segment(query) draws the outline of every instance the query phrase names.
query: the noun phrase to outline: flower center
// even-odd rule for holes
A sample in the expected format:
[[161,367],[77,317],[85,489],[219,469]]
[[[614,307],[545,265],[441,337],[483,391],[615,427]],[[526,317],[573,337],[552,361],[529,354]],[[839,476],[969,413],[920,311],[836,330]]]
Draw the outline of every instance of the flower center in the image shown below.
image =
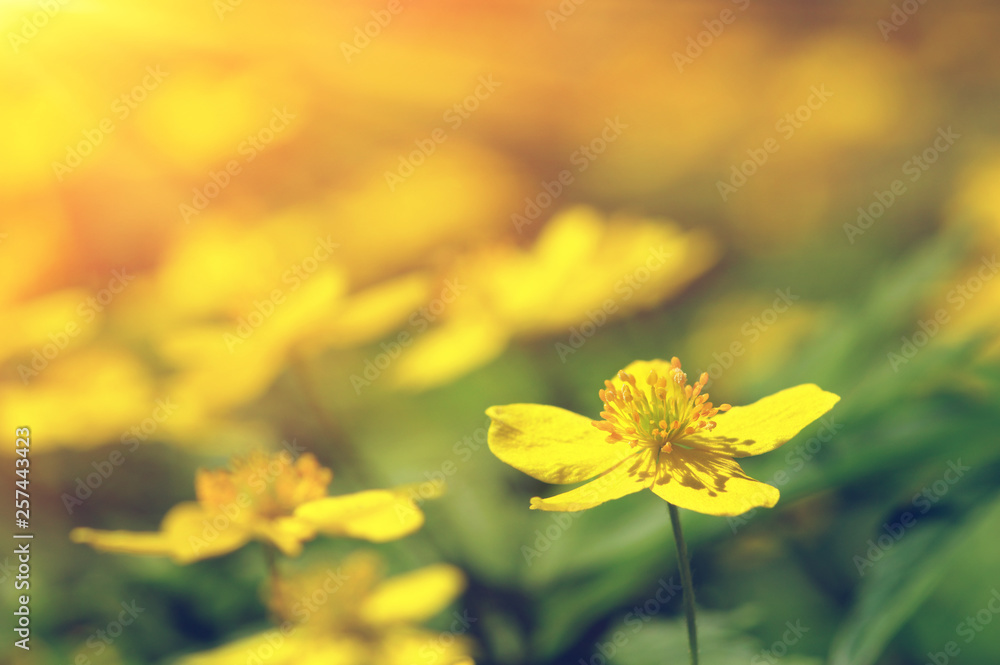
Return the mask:
[[710,431],[717,425],[712,418],[719,414],[732,408],[727,403],[714,408],[707,393],[702,392],[709,378],[707,373],[702,373],[698,381],[692,385],[687,385],[687,375],[682,371],[680,359],[673,357],[667,375],[660,375],[653,369],[645,379],[645,385],[640,386],[635,377],[623,370],[617,374],[623,385],[619,389],[610,381],[605,382],[606,388],[599,393],[604,406],[601,421],[593,421],[594,426],[608,433],[607,442],[628,441],[632,447],[639,445],[668,452],[672,451],[672,443],[701,430]]
[[288,452],[269,455],[257,452],[243,458],[233,459],[232,470],[221,469],[211,470],[199,469],[196,479],[196,494],[200,503],[210,510],[221,511],[250,507],[252,514],[265,517],[289,516],[300,504],[324,497],[333,474],[329,470],[321,466],[312,454],[307,453],[295,460]]

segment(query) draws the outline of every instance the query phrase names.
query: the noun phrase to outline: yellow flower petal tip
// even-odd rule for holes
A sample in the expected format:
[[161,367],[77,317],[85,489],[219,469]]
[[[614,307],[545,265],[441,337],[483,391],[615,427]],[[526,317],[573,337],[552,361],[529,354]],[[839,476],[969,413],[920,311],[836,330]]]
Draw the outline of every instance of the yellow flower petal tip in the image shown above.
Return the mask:
[[587,484],[551,498],[531,498],[530,509],[574,512],[648,488],[670,503],[699,512],[716,515],[736,515],[758,507],[773,507],[781,496],[777,489],[748,477],[734,459],[764,453],[781,446],[839,402],[839,397],[810,383],[786,389],[746,406],[714,405],[706,391],[707,373],[690,383],[679,359],[634,362],[611,378],[599,392],[604,407],[597,421],[555,407],[530,404],[495,405],[485,411],[492,420],[487,443],[499,459],[534,477],[550,483],[570,483],[593,479]]

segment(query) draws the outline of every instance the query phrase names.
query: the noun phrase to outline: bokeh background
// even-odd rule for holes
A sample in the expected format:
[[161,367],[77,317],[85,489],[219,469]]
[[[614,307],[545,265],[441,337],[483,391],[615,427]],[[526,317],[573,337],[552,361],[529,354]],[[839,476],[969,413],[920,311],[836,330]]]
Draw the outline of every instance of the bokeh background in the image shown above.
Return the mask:
[[[601,382],[633,359],[680,356],[689,371],[708,371],[714,401],[744,404],[796,383],[813,382],[844,397],[832,413],[773,454],[744,461],[749,473],[782,489],[779,506],[729,520],[684,512],[699,600],[704,663],[993,664],[1000,653],[1000,559],[997,555],[1000,399],[997,250],[1000,243],[999,10],[989,2],[673,2],[381,0],[347,2],[7,0],[0,5],[0,309],[0,429],[12,488],[14,427],[31,426],[33,649],[15,650],[8,630],[0,658],[11,663],[167,663],[266,627],[266,570],[259,546],[184,567],[163,559],[99,553],[67,540],[73,527],[151,530],[172,505],[192,498],[195,469],[224,467],[232,456],[297,442],[334,470],[333,494],[412,483],[447,484],[446,496],[424,503],[425,528],[402,541],[375,547],[398,573],[444,560],[464,569],[469,586],[452,610],[475,618],[459,631],[475,642],[477,663],[686,663],[680,596],[665,593],[677,568],[664,503],[645,492],[563,520],[528,510],[528,497],[557,492],[503,465],[485,448],[487,406],[515,402],[553,403],[597,418]],[[307,545],[304,561],[333,561],[362,546],[353,540],[320,539]],[[132,600],[146,611],[110,644],[91,641]],[[1,598],[14,607],[12,555],[5,554]],[[447,611],[429,626],[452,631]]]

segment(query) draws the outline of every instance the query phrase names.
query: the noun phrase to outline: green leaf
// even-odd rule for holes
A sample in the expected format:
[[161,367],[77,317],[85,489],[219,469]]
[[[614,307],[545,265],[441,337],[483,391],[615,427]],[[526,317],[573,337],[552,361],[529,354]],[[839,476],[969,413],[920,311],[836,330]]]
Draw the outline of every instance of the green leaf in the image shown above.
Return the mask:
[[[796,643],[784,643],[781,651],[772,651],[757,638],[747,633],[746,629],[756,622],[753,610],[746,607],[731,613],[698,612],[699,642],[699,664],[704,665],[746,665],[750,663],[767,663],[780,661],[782,665],[819,665],[818,659],[796,653]],[[609,661],[614,665],[660,665],[665,662],[683,665],[689,662],[686,625],[683,619],[655,621],[646,624],[621,624],[609,631],[595,647],[595,653],[610,654]]]
[[903,535],[891,548],[886,550],[865,577],[857,603],[837,633],[831,649],[830,665],[873,665],[891,640],[942,581],[952,561],[966,544],[968,537],[986,521],[992,522],[1000,511],[1000,498],[972,513],[963,520],[950,519],[924,520]]

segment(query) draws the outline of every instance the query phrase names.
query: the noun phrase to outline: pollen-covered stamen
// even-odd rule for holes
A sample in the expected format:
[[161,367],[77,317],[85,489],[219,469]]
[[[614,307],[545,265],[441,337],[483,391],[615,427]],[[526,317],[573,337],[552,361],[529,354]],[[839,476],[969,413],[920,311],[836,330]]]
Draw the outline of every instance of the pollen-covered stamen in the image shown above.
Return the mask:
[[712,419],[718,414],[732,408],[727,403],[714,408],[707,393],[703,392],[709,378],[704,372],[693,385],[687,385],[687,375],[683,372],[680,360],[674,356],[665,376],[652,369],[645,378],[645,386],[641,387],[635,377],[623,370],[618,373],[619,388],[611,381],[605,381],[605,388],[598,392],[604,406],[600,421],[593,421],[595,427],[608,433],[607,442],[627,441],[633,448],[639,445],[668,452],[672,449],[671,443],[703,430],[710,431],[717,425]]
[[326,495],[327,488],[332,478],[332,471],[320,465],[312,454],[307,453],[295,459],[287,451],[270,455],[258,451],[233,460],[232,469],[198,470],[195,481],[197,498],[204,507],[213,511],[229,510],[240,501],[249,498],[249,505],[240,504],[240,508],[249,508],[231,519],[237,520],[248,519],[252,515],[271,517],[287,516],[303,503],[321,498]]

